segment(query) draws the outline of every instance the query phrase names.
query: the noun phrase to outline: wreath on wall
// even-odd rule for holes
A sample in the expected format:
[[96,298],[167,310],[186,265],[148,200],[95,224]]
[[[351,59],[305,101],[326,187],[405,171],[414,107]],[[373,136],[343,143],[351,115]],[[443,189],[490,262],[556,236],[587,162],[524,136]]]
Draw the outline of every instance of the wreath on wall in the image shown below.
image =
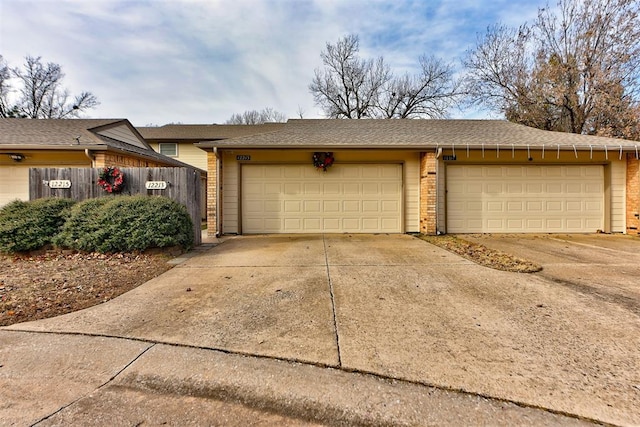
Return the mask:
[[329,167],[333,164],[335,160],[332,152],[313,152],[313,162],[314,166],[318,169],[326,172]]
[[108,193],[119,193],[122,189],[124,185],[124,174],[119,168],[115,167],[104,167],[100,172],[98,176],[98,180],[97,184],[105,191]]

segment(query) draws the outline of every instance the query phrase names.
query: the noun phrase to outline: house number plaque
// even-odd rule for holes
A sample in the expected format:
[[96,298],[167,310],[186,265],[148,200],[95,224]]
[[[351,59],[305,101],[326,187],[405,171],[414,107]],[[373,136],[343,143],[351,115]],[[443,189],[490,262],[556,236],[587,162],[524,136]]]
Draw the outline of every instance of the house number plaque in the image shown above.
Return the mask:
[[48,186],[53,189],[67,189],[71,187],[71,181],[69,180],[52,180],[48,181]]
[[145,188],[148,190],[163,190],[167,188],[167,182],[165,181],[146,181],[145,184]]
[[249,155],[237,155],[236,158],[237,161],[249,161],[251,160],[251,156]]

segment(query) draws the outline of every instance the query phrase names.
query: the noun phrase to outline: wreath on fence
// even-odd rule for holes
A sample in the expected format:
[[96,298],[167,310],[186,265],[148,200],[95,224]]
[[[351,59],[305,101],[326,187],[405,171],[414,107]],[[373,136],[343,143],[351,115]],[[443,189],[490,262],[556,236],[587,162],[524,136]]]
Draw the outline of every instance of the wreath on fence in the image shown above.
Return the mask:
[[314,166],[318,169],[326,172],[329,167],[333,164],[335,160],[332,152],[313,152],[313,162]]
[[101,170],[98,176],[98,184],[102,189],[108,193],[119,193],[122,189],[124,185],[124,174],[119,168],[115,167],[106,167]]

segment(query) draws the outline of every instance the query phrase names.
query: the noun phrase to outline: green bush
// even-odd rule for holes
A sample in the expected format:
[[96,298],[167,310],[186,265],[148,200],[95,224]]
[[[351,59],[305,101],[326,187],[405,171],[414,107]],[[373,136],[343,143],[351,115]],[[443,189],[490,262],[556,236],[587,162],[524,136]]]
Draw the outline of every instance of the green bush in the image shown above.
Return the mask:
[[78,203],[72,207],[69,217],[65,223],[60,233],[52,239],[53,244],[59,247],[72,248],[80,251],[91,252],[95,251],[102,238],[102,232],[103,224],[99,221],[100,213],[106,203],[110,203],[113,199],[104,197],[106,198],[89,199]]
[[28,202],[20,201],[14,201],[0,209],[0,252],[21,252],[39,249],[52,242],[52,238],[58,234],[69,214],[69,209],[75,204],[74,200],[58,198],[47,198]]
[[119,252],[142,251],[148,248],[178,246],[189,250],[193,245],[193,231],[191,218],[184,206],[168,198],[143,196],[119,196],[119,197],[99,199],[83,202],[76,206],[62,232],[55,240],[59,246],[85,251],[110,252]]

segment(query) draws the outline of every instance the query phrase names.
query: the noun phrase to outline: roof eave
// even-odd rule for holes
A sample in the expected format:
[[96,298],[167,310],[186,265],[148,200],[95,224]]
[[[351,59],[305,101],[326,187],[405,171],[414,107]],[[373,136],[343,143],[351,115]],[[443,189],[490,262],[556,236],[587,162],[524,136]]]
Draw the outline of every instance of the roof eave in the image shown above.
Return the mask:
[[444,149],[468,149],[475,150],[500,148],[506,150],[514,149],[521,150],[525,150],[529,149],[536,150],[557,150],[559,146],[559,150],[617,150],[621,149],[626,152],[630,151],[635,152],[638,145],[622,144],[585,145],[571,144],[560,144],[552,143],[543,145],[499,143],[473,144],[467,144],[463,143],[457,144],[440,144],[436,143],[416,145],[412,144],[397,144],[399,145],[385,144],[347,145],[315,144],[311,145],[307,144],[303,145],[271,145],[249,144],[236,145],[228,144],[219,144],[208,142],[193,144],[197,147],[207,151],[215,148],[220,149],[248,150],[267,149],[282,149],[321,150],[354,150],[365,149],[388,150],[429,150],[441,148]]
[[83,151],[87,149],[95,151],[102,150],[108,150],[109,147],[106,145],[78,145],[74,144],[68,145],[53,145],[31,144],[22,144],[8,145],[2,144],[0,147],[0,151],[30,150],[55,151],[66,151],[71,150],[76,151]]

